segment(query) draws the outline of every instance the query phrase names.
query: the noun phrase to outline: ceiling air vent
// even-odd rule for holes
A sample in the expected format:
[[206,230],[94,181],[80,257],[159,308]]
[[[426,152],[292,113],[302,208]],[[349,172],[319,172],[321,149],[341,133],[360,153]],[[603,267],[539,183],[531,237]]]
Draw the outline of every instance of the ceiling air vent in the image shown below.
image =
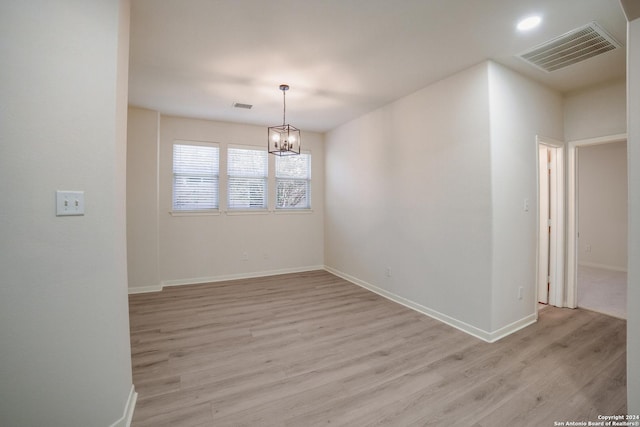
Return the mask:
[[592,22],[584,26],[571,31],[563,35],[535,47],[530,50],[519,55],[519,57],[534,66],[547,72],[554,71],[585,60],[622,46],[617,41],[595,22]]
[[236,108],[249,109],[251,109],[253,105],[251,104],[249,104],[236,102],[232,105]]

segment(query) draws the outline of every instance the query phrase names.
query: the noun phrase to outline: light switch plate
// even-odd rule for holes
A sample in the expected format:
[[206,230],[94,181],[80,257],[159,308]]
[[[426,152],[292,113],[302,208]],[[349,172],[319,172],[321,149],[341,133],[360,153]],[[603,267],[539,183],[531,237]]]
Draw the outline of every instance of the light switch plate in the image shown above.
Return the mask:
[[56,216],[75,216],[84,215],[85,211],[84,191],[60,191],[56,191]]

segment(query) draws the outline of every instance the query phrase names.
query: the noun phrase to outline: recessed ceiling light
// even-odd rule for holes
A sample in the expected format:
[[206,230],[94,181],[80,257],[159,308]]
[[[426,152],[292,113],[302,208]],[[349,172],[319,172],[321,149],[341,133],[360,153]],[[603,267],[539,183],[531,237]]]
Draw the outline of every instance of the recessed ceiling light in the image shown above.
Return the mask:
[[541,17],[536,15],[537,16],[530,16],[519,21],[517,25],[517,29],[520,31],[527,31],[532,29],[536,27],[540,24],[542,20]]

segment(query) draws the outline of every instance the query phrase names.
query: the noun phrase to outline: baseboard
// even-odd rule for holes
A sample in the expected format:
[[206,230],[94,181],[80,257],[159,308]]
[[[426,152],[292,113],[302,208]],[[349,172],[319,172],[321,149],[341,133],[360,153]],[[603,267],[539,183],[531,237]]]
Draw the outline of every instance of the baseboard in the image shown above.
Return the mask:
[[133,384],[132,384],[129,395],[124,410],[123,415],[120,419],[113,423],[110,427],[130,427],[138,395]]
[[627,273],[627,268],[620,267],[603,264],[586,262],[580,262],[579,261],[578,266],[582,266],[596,268],[614,271],[623,272]]
[[490,333],[490,338],[487,342],[495,342],[511,334],[532,324],[537,322],[537,313],[533,313],[525,317]]
[[535,313],[493,332],[488,332],[462,321],[407,299],[391,292],[385,290],[340,271],[326,265],[324,269],[329,272],[348,281],[366,289],[392,301],[435,319],[477,338],[489,343],[494,342],[516,331],[536,322],[537,318]]
[[136,294],[153,292],[157,292],[162,290],[162,285],[154,285],[156,286],[152,286],[132,287],[128,288],[128,293],[131,294]]
[[129,288],[129,294],[134,294],[150,292],[157,292],[168,286],[177,286],[199,284],[225,281],[264,277],[284,274],[297,273],[319,270],[324,270],[324,265],[310,266],[273,270],[217,276],[191,278],[171,280],[162,281],[160,286],[135,287]]
[[129,294],[161,291],[165,286],[177,286],[198,284],[263,277],[285,274],[296,273],[319,270],[325,270],[333,274],[390,300],[449,325],[479,339],[490,343],[498,340],[536,322],[537,318],[535,313],[492,332],[486,331],[410,300],[376,286],[328,266],[322,265],[283,269],[237,274],[162,281],[161,286],[150,286],[129,288]]
[[384,297],[399,304],[403,305],[422,314],[426,315],[451,326],[477,338],[487,342],[491,342],[491,333],[439,312],[380,288],[342,272],[331,267],[325,266],[325,270],[335,275]]

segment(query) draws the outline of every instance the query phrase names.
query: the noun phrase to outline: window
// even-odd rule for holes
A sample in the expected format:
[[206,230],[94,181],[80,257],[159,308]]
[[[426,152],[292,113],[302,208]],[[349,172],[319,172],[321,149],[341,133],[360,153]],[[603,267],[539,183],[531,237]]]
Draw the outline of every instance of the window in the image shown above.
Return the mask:
[[284,156],[276,156],[276,209],[310,209],[311,154],[301,154],[300,155]]
[[250,149],[228,148],[228,209],[267,209],[267,191],[268,159],[266,150]]
[[173,148],[173,211],[194,211],[218,209],[219,165],[219,147],[208,144],[190,144],[174,143]]

